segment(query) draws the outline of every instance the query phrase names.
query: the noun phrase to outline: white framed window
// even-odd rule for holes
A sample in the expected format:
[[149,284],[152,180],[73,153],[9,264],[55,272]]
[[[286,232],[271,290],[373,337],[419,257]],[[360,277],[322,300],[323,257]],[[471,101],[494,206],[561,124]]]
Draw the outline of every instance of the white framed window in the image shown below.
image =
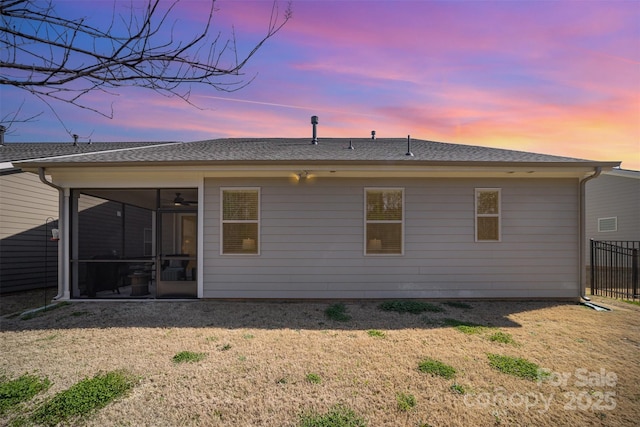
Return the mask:
[[241,254],[258,255],[260,252],[260,188],[244,188],[236,187],[234,188],[221,188],[221,199],[220,203],[221,209],[221,254]]
[[501,189],[497,188],[475,188],[475,242],[497,242],[501,241]]
[[402,255],[404,251],[404,188],[365,188],[365,238],[364,251],[365,255]]
[[609,217],[605,218],[598,218],[598,232],[613,232],[617,231],[617,217]]

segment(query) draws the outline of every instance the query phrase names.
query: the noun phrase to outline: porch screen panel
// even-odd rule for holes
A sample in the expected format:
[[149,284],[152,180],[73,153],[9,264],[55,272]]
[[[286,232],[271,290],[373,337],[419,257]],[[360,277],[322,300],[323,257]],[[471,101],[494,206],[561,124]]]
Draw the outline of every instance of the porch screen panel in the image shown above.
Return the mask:
[[222,212],[221,216],[222,220],[222,254],[259,254],[259,189],[223,189],[221,206]]
[[365,205],[366,223],[365,250],[365,254],[403,254],[403,189],[366,189]]
[[476,213],[476,241],[500,241],[501,237],[500,224],[500,202],[500,189],[476,189],[475,199]]

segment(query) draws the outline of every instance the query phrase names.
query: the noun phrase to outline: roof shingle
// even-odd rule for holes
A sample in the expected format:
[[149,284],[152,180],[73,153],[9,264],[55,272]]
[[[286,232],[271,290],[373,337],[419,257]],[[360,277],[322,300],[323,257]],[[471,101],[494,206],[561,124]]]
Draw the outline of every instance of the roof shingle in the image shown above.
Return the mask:
[[[225,162],[266,162],[340,162],[359,163],[392,162],[465,163],[482,163],[591,164],[596,162],[588,160],[485,147],[446,143],[415,139],[411,140],[412,157],[407,155],[407,139],[363,139],[331,138],[320,139],[317,145],[311,144],[310,138],[231,138],[169,144],[137,143],[138,147],[127,147],[125,143],[111,143],[109,151],[99,150],[83,150],[87,144],[76,147],[66,143],[64,149],[54,148],[48,153],[59,157],[44,158],[47,153],[44,147],[38,147],[37,156],[31,154],[21,159],[39,159],[35,162],[27,160],[24,164],[62,164],[74,166],[103,164],[108,165],[135,163],[174,164],[195,164]],[[0,149],[0,157],[3,150],[14,144],[8,144]],[[355,149],[349,149],[350,141]]]
[[62,156],[117,150],[145,147],[156,145],[167,144],[169,142],[98,142],[96,143],[6,143],[0,146],[0,162],[8,162]]

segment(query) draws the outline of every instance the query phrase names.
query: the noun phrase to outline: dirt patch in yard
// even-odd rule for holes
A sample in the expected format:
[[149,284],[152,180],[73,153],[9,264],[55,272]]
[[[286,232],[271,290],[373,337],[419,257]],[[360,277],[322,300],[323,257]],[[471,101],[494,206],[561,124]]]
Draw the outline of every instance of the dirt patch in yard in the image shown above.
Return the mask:
[[51,304],[51,300],[57,294],[57,288],[53,287],[45,288],[0,295],[0,316],[5,316],[13,314],[19,314],[27,310],[42,307]]
[[[637,362],[640,351],[640,307],[608,299],[593,298],[597,302],[613,308],[613,312],[599,312],[573,303],[506,301],[467,301],[468,306],[432,302],[443,311],[416,314],[381,311],[377,302],[344,302],[349,321],[340,322],[326,318],[325,311],[331,302],[239,302],[217,301],[172,302],[84,302],[67,305],[24,321],[18,317],[1,319],[0,374],[11,379],[30,372],[48,378],[53,386],[17,412],[5,413],[3,424],[22,413],[27,414],[43,400],[96,373],[123,369],[140,378],[131,393],[78,423],[93,426],[117,425],[250,426],[298,426],[302,414],[311,411],[323,413],[338,405],[350,408],[371,426],[408,426],[531,425],[632,426],[640,419],[640,368]],[[547,377],[543,382],[504,374],[490,366],[488,353],[523,359],[543,367]],[[426,357],[437,360],[456,369],[452,379],[419,371],[418,366]],[[177,363],[172,358],[183,351],[206,355],[195,362]],[[415,406],[400,409],[398,396],[414,396]]]

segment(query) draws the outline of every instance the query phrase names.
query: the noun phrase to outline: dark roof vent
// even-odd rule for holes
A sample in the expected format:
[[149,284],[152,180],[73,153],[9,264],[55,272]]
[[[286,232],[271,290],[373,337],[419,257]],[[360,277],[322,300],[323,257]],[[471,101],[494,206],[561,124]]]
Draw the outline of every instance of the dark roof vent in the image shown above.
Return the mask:
[[350,139],[349,145],[348,149],[351,150],[355,150],[355,148],[352,143],[352,140]]
[[411,150],[411,138],[409,134],[407,137],[407,149],[406,156],[410,156],[413,157],[414,155]]
[[4,145],[4,138],[6,130],[6,127],[1,125],[0,126],[0,146]]
[[311,117],[312,131],[312,139],[311,144],[316,145],[318,144],[317,133],[318,116],[313,116]]
[[73,139],[73,145],[76,146],[78,145],[78,140],[79,136],[76,134],[74,134],[72,135]]
[[371,132],[371,139],[374,140],[376,139],[376,132],[377,131],[373,130]]

